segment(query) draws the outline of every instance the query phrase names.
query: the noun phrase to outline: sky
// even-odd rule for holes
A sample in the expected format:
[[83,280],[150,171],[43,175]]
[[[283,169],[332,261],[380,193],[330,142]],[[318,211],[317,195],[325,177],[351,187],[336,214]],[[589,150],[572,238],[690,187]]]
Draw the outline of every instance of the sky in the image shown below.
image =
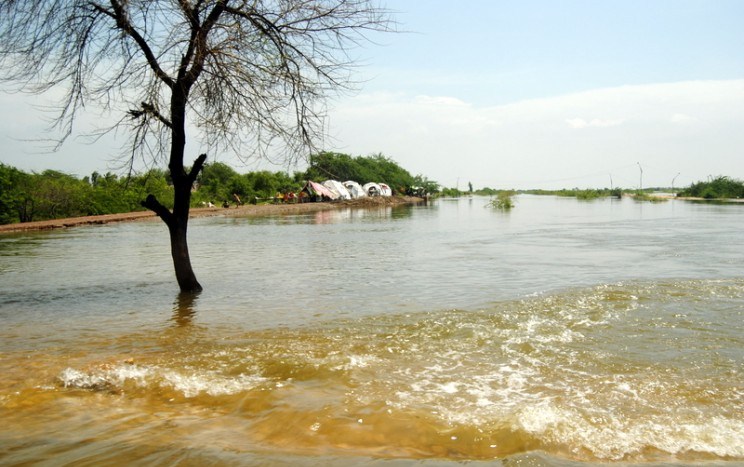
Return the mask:
[[[504,0],[389,0],[382,3],[393,11],[400,33],[372,35],[373,43],[354,51],[360,63],[353,77],[361,83],[355,92],[329,100],[327,149],[361,157],[382,153],[415,175],[420,174],[447,187],[536,188],[545,189],[611,187],[684,186],[722,174],[744,180],[744,17],[744,2],[737,0]],[[72,137],[57,153],[43,153],[37,139],[49,116],[40,109],[44,100],[25,95],[0,93],[0,146],[0,162],[26,170],[56,169],[81,176],[114,168],[110,160],[119,147],[108,138],[91,145]],[[215,157],[242,172],[256,169],[287,170],[262,163],[245,164],[224,153]]]

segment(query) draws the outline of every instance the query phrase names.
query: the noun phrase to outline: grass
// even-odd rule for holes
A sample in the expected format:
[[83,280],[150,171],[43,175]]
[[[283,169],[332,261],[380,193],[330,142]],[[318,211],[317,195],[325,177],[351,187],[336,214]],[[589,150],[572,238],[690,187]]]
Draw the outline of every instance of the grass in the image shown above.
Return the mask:
[[668,200],[667,198],[663,198],[658,196],[654,196],[645,192],[638,191],[633,195],[633,199],[640,202],[664,202]]
[[579,190],[575,192],[575,197],[580,200],[591,200],[607,196],[607,195],[599,190],[589,189],[587,190]]
[[565,197],[574,197],[581,200],[592,200],[605,197],[612,197],[619,198],[622,196],[623,190],[619,188],[610,189],[606,188],[600,189],[581,189],[576,188],[572,189],[550,190],[526,190],[523,192],[538,195],[551,195]]

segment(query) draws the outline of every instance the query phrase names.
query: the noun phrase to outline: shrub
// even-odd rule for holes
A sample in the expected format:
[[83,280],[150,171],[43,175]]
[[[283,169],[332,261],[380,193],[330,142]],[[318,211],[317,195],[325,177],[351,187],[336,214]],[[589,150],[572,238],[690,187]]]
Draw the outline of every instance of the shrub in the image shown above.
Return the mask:
[[719,176],[706,182],[703,181],[691,184],[688,188],[678,193],[678,196],[692,197],[696,197],[708,199],[737,198],[744,198],[744,182],[725,176]]
[[514,203],[512,199],[514,192],[510,191],[500,191],[497,195],[495,199],[491,200],[488,206],[498,209],[505,210],[509,210],[514,207]]

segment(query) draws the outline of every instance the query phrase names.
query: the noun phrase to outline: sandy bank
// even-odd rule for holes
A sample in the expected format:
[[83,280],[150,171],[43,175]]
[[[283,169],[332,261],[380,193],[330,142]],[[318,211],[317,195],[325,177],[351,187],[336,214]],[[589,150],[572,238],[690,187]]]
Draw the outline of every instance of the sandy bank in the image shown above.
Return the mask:
[[[209,208],[191,208],[190,217],[231,216],[239,217],[246,216],[263,216],[306,213],[327,210],[349,208],[372,208],[416,203],[422,201],[420,198],[410,197],[377,197],[352,200],[316,203],[272,204],[245,205],[238,207],[223,208],[219,207]],[[147,220],[151,221],[158,220],[154,213],[148,211],[123,213],[60,219],[0,225],[0,233],[31,231],[64,228],[118,222]]]

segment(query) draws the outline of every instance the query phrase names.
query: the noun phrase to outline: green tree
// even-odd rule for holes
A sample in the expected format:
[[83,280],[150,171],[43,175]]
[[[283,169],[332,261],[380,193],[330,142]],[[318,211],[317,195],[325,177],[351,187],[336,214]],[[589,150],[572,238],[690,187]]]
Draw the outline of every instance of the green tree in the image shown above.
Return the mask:
[[414,177],[406,170],[401,167],[392,159],[380,154],[365,157],[361,156],[354,157],[344,154],[328,152],[311,155],[309,168],[305,173],[305,179],[319,180],[334,179],[341,181],[353,180],[361,184],[372,182],[380,182],[385,183],[398,192],[404,192],[416,183]]
[[370,170],[378,179],[368,181],[380,181],[386,183],[392,188],[400,192],[403,192],[414,183],[414,178],[409,172],[401,167],[393,159],[380,154],[360,159],[365,165],[369,166]]
[[434,194],[440,192],[440,186],[436,181],[430,180],[422,174],[419,174],[414,177],[413,185],[414,187],[421,188],[424,194]]
[[678,196],[698,197],[708,199],[713,199],[730,198],[728,199],[744,198],[744,182],[725,176],[719,176],[706,181],[702,181],[691,184],[688,188],[681,191]]
[[105,175],[95,172],[89,176],[79,179],[72,175],[52,170],[47,170],[41,173],[26,173],[14,168],[0,164],[0,223],[22,222],[88,215],[107,214],[142,210],[141,199],[148,193],[154,193],[162,199],[172,198],[172,187],[164,170],[152,169],[146,173],[127,178],[121,178],[110,172]]
[[189,170],[184,166],[187,116],[200,130],[199,140],[211,147],[250,148],[251,154],[265,154],[283,142],[290,163],[306,153],[323,131],[322,97],[350,85],[348,48],[358,44],[369,31],[390,31],[387,12],[373,5],[371,0],[148,0],[0,0],[0,76],[26,90],[40,93],[55,87],[65,89],[56,124],[63,129],[60,145],[69,134],[78,111],[88,104],[97,103],[123,116],[117,127],[127,128],[132,138],[127,153],[166,161],[173,186],[172,209],[151,193],[142,204],[156,213],[168,227],[176,279],[182,292],[202,290],[192,267],[186,239],[192,187],[206,160],[206,154],[199,155]]
[[252,185],[253,196],[261,198],[267,198],[272,197],[276,190],[275,188],[274,177],[272,173],[267,171],[259,171],[248,174]]
[[199,201],[218,203],[232,199],[230,194],[234,192],[234,181],[241,176],[231,167],[223,163],[215,162],[205,166],[201,175],[198,181],[198,187],[197,194]]
[[35,212],[40,219],[51,219],[65,217],[73,217],[85,214],[86,185],[81,181],[70,175],[57,171],[48,170],[34,176],[34,186],[32,192],[35,202]]
[[262,171],[239,174],[229,166],[221,163],[207,164],[198,180],[198,189],[195,195],[196,203],[211,202],[218,204],[226,201],[230,202],[234,193],[242,199],[251,199],[255,197],[266,199],[273,198],[276,192],[296,191],[300,189],[303,184],[283,172]]
[[360,162],[359,158],[353,158],[349,155],[345,154],[330,152],[323,152],[311,155],[309,167],[305,174],[305,179],[317,180],[321,180],[333,179],[341,181],[352,180],[362,183],[370,182],[375,175],[369,172]]
[[[28,181],[28,175],[17,169],[0,163],[0,223],[4,224],[16,222],[23,222],[32,220],[33,216],[33,210],[32,203],[25,189],[31,185]],[[31,212],[27,213],[30,207]]]
[[441,196],[448,197],[459,197],[463,194],[462,193],[459,189],[455,188],[443,188],[440,192]]

